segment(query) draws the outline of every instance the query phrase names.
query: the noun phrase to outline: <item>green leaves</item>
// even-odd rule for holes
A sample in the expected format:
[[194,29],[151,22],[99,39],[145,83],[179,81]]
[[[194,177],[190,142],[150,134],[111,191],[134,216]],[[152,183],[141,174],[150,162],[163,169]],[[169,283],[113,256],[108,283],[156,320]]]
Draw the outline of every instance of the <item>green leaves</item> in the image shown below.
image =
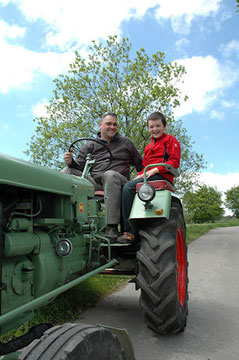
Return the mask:
[[239,186],[234,186],[229,190],[225,192],[226,198],[226,199],[225,203],[229,210],[230,209],[233,213],[233,215],[237,218],[239,218]]
[[[68,73],[60,75],[54,82],[55,86],[54,95],[47,109],[47,117],[34,119],[38,125],[26,152],[34,162],[60,169],[63,165],[62,158],[70,143],[82,136],[94,136],[98,128],[98,123],[103,113],[107,111],[112,111],[118,113],[120,133],[130,138],[142,154],[150,137],[146,125],[147,116],[152,112],[159,110],[166,115],[168,122],[168,132],[174,135],[182,145],[182,158],[181,167],[183,171],[181,178],[183,178],[185,172],[193,172],[203,166],[203,160],[201,156],[193,152],[191,140],[183,126],[181,121],[176,121],[173,116],[173,110],[180,105],[180,93],[177,87],[182,80],[185,70],[182,66],[165,62],[165,55],[162,51],[149,56],[143,48],[133,53],[131,44],[128,38],[120,39],[116,36],[109,36],[107,40],[98,44],[94,40],[89,48],[88,58],[83,58],[76,50],[74,63],[70,64]],[[177,184],[178,188],[182,182],[179,178]]]
[[223,203],[221,197],[221,193],[212,187],[209,187],[205,185],[201,185],[194,193],[190,191],[186,192],[183,198],[183,205],[184,205],[186,221],[195,223],[214,222],[222,217],[224,212],[222,205]]

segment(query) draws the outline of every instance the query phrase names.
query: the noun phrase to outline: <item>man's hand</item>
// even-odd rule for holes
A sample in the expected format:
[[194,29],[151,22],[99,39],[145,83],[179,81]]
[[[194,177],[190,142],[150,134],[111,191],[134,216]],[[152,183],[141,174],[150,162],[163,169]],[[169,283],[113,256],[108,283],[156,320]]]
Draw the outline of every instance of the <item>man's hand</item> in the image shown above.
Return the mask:
[[64,161],[66,165],[70,165],[72,164],[73,154],[73,150],[71,147],[70,151],[65,153],[63,157],[64,159]]

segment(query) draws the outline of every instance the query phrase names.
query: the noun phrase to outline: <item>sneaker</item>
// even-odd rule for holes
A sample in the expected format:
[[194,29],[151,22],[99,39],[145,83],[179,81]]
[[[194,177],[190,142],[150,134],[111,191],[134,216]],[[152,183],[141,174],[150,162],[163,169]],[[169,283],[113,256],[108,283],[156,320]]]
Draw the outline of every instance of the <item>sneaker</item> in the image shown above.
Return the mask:
[[118,243],[125,244],[129,244],[134,242],[135,240],[135,239],[134,235],[128,232],[124,232],[123,235],[119,236],[117,240]]
[[107,227],[105,233],[105,237],[109,239],[111,243],[115,243],[116,242],[118,237],[119,237],[118,226],[117,224],[112,224],[114,225],[107,225]]

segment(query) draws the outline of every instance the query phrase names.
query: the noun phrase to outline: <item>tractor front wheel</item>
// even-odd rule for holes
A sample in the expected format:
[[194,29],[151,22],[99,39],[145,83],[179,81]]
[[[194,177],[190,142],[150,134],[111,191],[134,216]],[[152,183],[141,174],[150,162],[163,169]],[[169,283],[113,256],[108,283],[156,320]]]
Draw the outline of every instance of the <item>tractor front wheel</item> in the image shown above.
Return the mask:
[[20,360],[75,360],[79,359],[84,360],[125,360],[124,350],[123,352],[120,342],[117,337],[110,331],[102,327],[97,327],[89,325],[79,324],[67,323],[63,325],[56,326],[46,331],[41,338],[32,342],[28,347],[23,350],[18,358]]
[[161,334],[171,334],[183,331],[186,324],[186,318],[188,310],[187,304],[188,296],[187,256],[186,231],[181,204],[173,200],[171,207],[169,219],[152,219],[138,232],[141,240],[141,247],[137,254],[139,269],[137,280],[137,284],[141,289],[140,304],[143,310],[146,322],[148,327]]

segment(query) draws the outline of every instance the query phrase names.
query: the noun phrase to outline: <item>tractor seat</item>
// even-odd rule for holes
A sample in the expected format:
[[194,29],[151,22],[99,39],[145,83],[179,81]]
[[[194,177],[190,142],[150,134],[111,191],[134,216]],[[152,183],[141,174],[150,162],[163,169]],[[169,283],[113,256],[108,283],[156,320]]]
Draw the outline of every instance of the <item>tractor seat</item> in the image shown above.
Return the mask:
[[[148,181],[147,184],[149,184],[153,186],[156,190],[168,190],[172,192],[175,192],[175,190],[173,186],[169,181],[163,180],[155,180],[153,181]],[[138,183],[136,186],[136,192],[137,192],[140,186],[144,184],[143,181],[142,183]]]
[[[175,190],[173,186],[169,181],[163,180],[153,180],[155,181],[150,181],[146,183],[149,184],[153,186],[156,190],[160,190],[165,189],[171,191],[171,192],[175,192]],[[104,197],[104,191],[102,190],[98,190],[96,191],[95,192],[95,196],[98,197]],[[137,192],[140,186],[143,185],[143,181],[142,183],[138,183],[136,186],[136,192]]]
[[104,197],[104,191],[102,190],[98,190],[96,191],[95,192],[95,196],[98,197]]

